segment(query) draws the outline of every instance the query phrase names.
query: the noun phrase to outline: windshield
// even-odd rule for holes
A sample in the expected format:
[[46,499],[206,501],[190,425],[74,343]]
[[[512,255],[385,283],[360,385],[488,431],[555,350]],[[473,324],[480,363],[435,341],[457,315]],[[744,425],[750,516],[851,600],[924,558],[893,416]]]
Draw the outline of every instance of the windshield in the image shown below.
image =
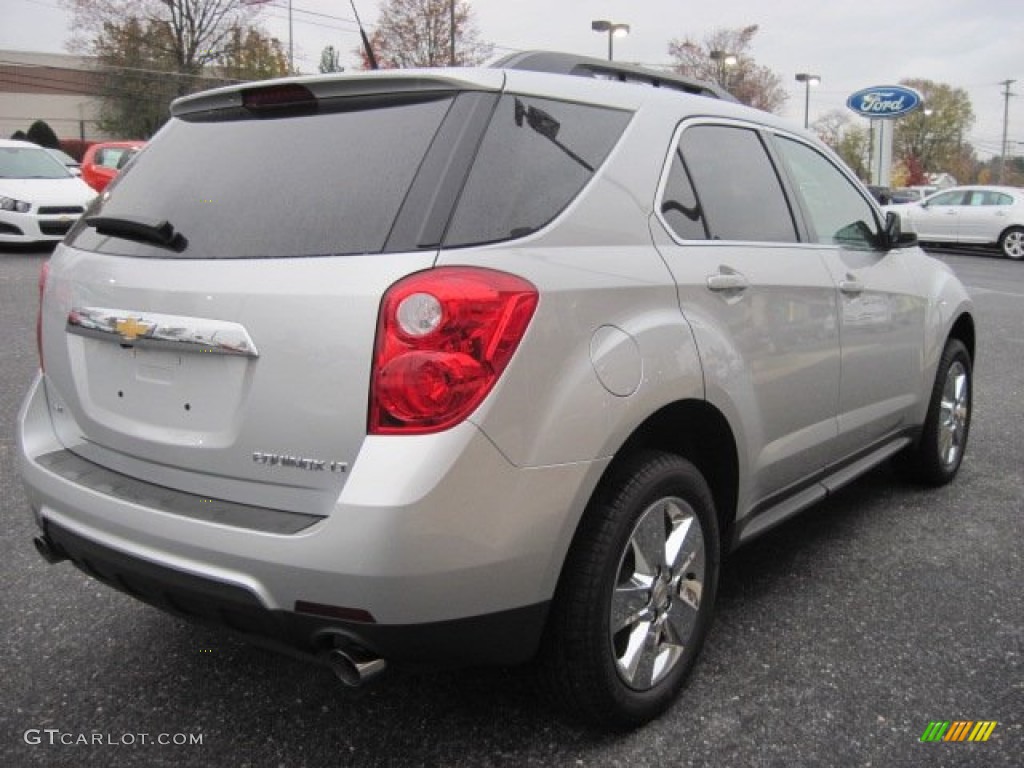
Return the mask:
[[0,178],[15,179],[56,179],[67,178],[71,176],[65,167],[45,150],[41,148],[27,147],[0,147]]

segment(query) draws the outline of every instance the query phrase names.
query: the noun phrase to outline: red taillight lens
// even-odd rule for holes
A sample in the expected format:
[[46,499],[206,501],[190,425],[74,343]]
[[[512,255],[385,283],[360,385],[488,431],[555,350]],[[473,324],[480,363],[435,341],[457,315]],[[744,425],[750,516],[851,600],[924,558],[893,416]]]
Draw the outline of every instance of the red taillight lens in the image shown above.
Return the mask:
[[418,434],[442,431],[460,422],[479,405],[501,375],[525,333],[538,302],[536,287],[519,277],[487,269],[463,267],[443,267],[412,275],[393,285],[384,295],[379,316],[370,393],[369,433],[374,434]]
[[38,284],[39,294],[39,302],[38,306],[36,327],[37,347],[40,369],[45,371],[45,367],[43,359],[42,340],[42,311],[43,297],[45,290],[49,272],[49,261],[43,263],[40,272]]

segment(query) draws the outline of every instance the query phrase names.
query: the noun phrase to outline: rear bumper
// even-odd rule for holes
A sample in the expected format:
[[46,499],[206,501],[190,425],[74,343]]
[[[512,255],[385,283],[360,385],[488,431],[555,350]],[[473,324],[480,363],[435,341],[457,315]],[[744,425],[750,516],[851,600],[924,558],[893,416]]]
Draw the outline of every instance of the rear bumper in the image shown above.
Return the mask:
[[336,644],[339,637],[389,661],[458,665],[514,664],[527,661],[535,654],[549,608],[547,602],[502,612],[447,621],[407,625],[384,625],[284,610],[268,610],[256,596],[245,589],[149,562],[91,541],[47,521],[43,536],[56,556],[69,559],[84,573],[110,586],[169,613],[194,621],[227,629],[261,645],[300,655],[316,656]]
[[187,511],[187,489],[170,490],[129,478],[84,482],[45,459],[66,451],[55,436],[42,380],[38,379],[22,406],[18,432],[21,471],[36,520],[51,541],[85,572],[166,610],[308,652],[317,650],[323,632],[341,634],[387,659],[436,663],[512,663],[529,658],[535,651],[570,539],[604,461],[526,469],[511,465],[474,425],[467,423],[441,434],[411,438],[367,438],[331,514],[292,532],[237,522],[247,509],[205,517]]

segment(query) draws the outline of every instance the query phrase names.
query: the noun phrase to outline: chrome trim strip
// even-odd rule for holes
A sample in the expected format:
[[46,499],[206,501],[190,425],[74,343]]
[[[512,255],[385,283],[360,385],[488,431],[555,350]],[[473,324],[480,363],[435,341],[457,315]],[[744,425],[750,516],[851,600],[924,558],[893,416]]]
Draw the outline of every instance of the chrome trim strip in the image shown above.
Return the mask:
[[210,319],[96,307],[72,308],[68,315],[66,329],[68,333],[115,342],[121,345],[168,349],[173,351],[241,356],[255,358],[259,356],[258,350],[244,327],[238,323]]

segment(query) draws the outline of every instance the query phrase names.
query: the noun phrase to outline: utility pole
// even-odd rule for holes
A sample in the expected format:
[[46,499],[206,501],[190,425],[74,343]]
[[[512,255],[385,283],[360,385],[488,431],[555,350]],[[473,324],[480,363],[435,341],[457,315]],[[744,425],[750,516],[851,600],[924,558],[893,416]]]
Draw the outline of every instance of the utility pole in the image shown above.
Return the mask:
[[1000,166],[998,178],[998,183],[1002,184],[1004,180],[1008,149],[1008,114],[1009,100],[1011,96],[1016,95],[1010,92],[1010,87],[1016,80],[1012,79],[1008,79],[1000,83],[1004,86],[1004,105],[1003,128],[1001,151]]

